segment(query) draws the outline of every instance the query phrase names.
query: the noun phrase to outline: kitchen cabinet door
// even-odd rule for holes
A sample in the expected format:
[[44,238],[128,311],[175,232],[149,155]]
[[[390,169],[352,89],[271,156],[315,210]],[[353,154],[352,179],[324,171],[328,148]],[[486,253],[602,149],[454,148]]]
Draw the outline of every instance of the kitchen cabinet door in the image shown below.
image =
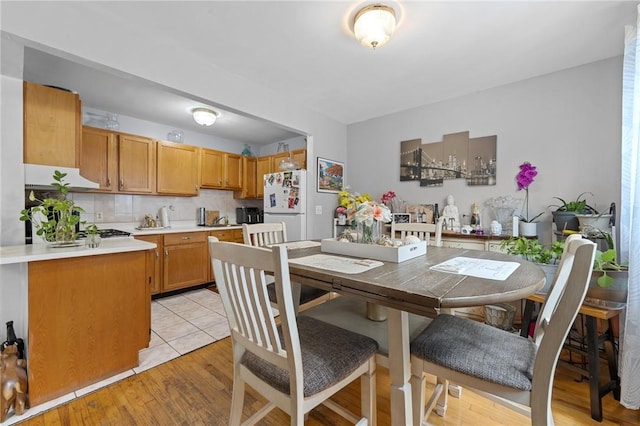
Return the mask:
[[60,89],[53,88],[24,81],[23,86],[24,142],[23,153],[24,163],[69,167],[73,168],[78,167],[80,160],[81,106],[79,95]]
[[155,193],[156,183],[156,142],[151,139],[138,136],[123,134],[118,134],[118,142],[119,164],[118,169],[119,181],[118,188],[120,192],[135,193]]
[[225,179],[226,177],[225,186],[228,189],[234,189],[238,190],[242,189],[243,179],[242,156],[238,154],[225,153],[225,163],[224,161],[225,169]]
[[146,235],[144,236],[135,236],[136,239],[156,244],[156,248],[154,250],[150,250],[151,261],[150,274],[151,277],[150,290],[151,295],[157,294],[162,292],[162,282],[163,278],[162,271],[163,262],[161,256],[163,252],[163,235]]
[[192,232],[188,233],[164,234],[163,291],[171,291],[209,282],[209,263],[207,239],[208,232]]
[[201,164],[200,183],[201,187],[217,189],[242,190],[242,155],[207,149],[201,149],[200,154]]
[[263,198],[264,194],[264,175],[270,173],[272,168],[272,159],[269,155],[265,157],[261,157],[257,159],[256,170],[256,192],[257,198]]
[[98,189],[91,191],[104,192],[115,192],[117,188],[117,170],[118,166],[116,136],[113,132],[102,129],[85,126],[82,128],[81,149],[80,174],[91,181],[98,182],[100,186]]
[[199,191],[198,175],[198,156],[199,152],[197,147],[177,143],[162,141],[158,141],[157,146],[157,193],[162,194],[184,195],[193,196],[197,195]]
[[201,149],[200,152],[200,183],[201,187],[218,189],[223,188],[224,184],[223,176],[224,170],[223,164],[224,160],[224,152],[207,149]]
[[234,191],[234,198],[247,199],[253,199],[257,198],[257,158],[253,157],[242,157],[242,170],[243,178],[242,191]]
[[297,161],[299,165],[300,169],[306,169],[306,149],[297,149],[291,151],[291,155],[293,160]]

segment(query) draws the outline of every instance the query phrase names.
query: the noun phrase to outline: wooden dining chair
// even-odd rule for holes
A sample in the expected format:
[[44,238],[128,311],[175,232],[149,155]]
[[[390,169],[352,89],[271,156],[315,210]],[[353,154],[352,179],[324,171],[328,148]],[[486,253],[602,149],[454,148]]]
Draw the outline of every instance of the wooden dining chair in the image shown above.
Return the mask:
[[[243,224],[243,233],[244,243],[248,245],[260,247],[270,246],[274,244],[287,243],[287,239],[286,226],[284,222],[276,223]],[[293,288],[295,300],[297,301],[296,310],[300,307],[305,308],[316,302],[320,302],[319,298],[329,299],[330,293],[324,290],[305,285],[294,285]],[[274,286],[269,286],[269,297],[272,302],[276,304],[276,294]]]
[[279,243],[287,242],[286,226],[284,222],[278,223],[261,223],[251,224],[243,223],[243,236],[245,244],[253,246],[267,246]]
[[[411,381],[413,400],[413,423],[418,426],[424,421],[425,411],[428,415],[435,406],[438,415],[445,416],[448,380],[472,389],[481,395],[530,417],[533,425],[553,425],[551,406],[553,380],[560,351],[586,294],[596,249],[596,244],[585,239],[574,239],[568,242],[552,288],[541,311],[533,340],[484,324],[447,314],[439,314],[411,344]],[[425,406],[425,377],[427,373],[438,377],[436,388]]]
[[[427,240],[428,245],[437,246],[442,246],[442,232],[444,217],[440,217],[436,223],[437,224],[415,223],[398,223],[392,222],[391,227],[391,237],[402,240],[407,236],[415,236],[421,240]],[[433,235],[433,239],[429,237]]]
[[[375,340],[309,317],[296,317],[291,293],[287,249],[281,245],[268,249],[234,243],[209,241],[212,262],[220,293],[231,331],[234,365],[232,402],[229,425],[240,425],[244,403],[245,384],[249,385],[270,402],[248,418],[243,424],[255,424],[276,406],[291,416],[291,425],[303,425],[305,414],[322,404],[358,425],[376,425],[376,368],[375,357],[377,346]],[[329,398],[357,378],[361,379],[361,419]],[[280,320],[277,325],[272,306],[267,295],[267,277],[270,273],[274,276]]]

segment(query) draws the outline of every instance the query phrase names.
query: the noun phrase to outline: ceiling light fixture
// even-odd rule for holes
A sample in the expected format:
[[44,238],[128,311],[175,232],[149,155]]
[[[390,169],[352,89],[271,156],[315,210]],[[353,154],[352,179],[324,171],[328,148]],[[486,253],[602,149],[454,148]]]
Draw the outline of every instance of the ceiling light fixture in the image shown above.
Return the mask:
[[210,126],[214,124],[217,118],[218,114],[210,109],[204,108],[195,108],[190,112],[192,112],[193,118],[195,122],[202,126]]
[[355,15],[354,24],[354,31],[356,39],[364,46],[374,48],[381,47],[388,42],[395,29],[396,21],[394,9],[386,5],[380,4],[368,5],[362,9]]

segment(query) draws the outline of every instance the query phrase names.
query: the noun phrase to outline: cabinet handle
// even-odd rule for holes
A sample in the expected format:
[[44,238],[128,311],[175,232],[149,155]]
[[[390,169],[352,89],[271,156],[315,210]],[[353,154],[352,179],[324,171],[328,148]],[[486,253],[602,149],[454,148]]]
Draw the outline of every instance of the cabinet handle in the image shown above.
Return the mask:
[[155,252],[157,260],[159,257],[159,251],[157,250]]
[[219,182],[219,186],[222,186],[222,181],[220,178]]
[[165,256],[166,257],[168,257],[168,250],[166,249],[164,250]]
[[198,189],[198,186],[196,185],[194,185],[195,190],[197,193]]
[[121,189],[124,188],[124,182],[122,178],[120,181],[120,187]]
[[107,182],[106,186],[110,188],[111,186],[111,182],[110,178],[107,178]]
[[184,240],[188,240],[191,238],[189,236],[185,236],[181,238]]

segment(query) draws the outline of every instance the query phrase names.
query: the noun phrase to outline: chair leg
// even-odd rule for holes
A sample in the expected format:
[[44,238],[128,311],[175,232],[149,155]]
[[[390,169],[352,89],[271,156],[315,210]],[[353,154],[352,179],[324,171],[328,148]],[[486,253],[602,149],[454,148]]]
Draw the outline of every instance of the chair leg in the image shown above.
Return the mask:
[[229,424],[233,426],[240,425],[241,421],[244,401],[245,385],[244,381],[237,372],[234,372],[234,376],[232,396],[232,400],[230,417]]
[[426,387],[426,376],[423,371],[421,361],[414,358],[411,359],[411,368],[412,372],[410,380],[412,396],[412,408],[413,426],[420,426],[424,420],[425,414],[425,403],[424,403]]
[[374,358],[369,363],[369,371],[361,376],[361,416],[366,417],[368,420],[368,426],[375,426],[377,421],[376,415],[377,411],[376,406],[376,363]]

